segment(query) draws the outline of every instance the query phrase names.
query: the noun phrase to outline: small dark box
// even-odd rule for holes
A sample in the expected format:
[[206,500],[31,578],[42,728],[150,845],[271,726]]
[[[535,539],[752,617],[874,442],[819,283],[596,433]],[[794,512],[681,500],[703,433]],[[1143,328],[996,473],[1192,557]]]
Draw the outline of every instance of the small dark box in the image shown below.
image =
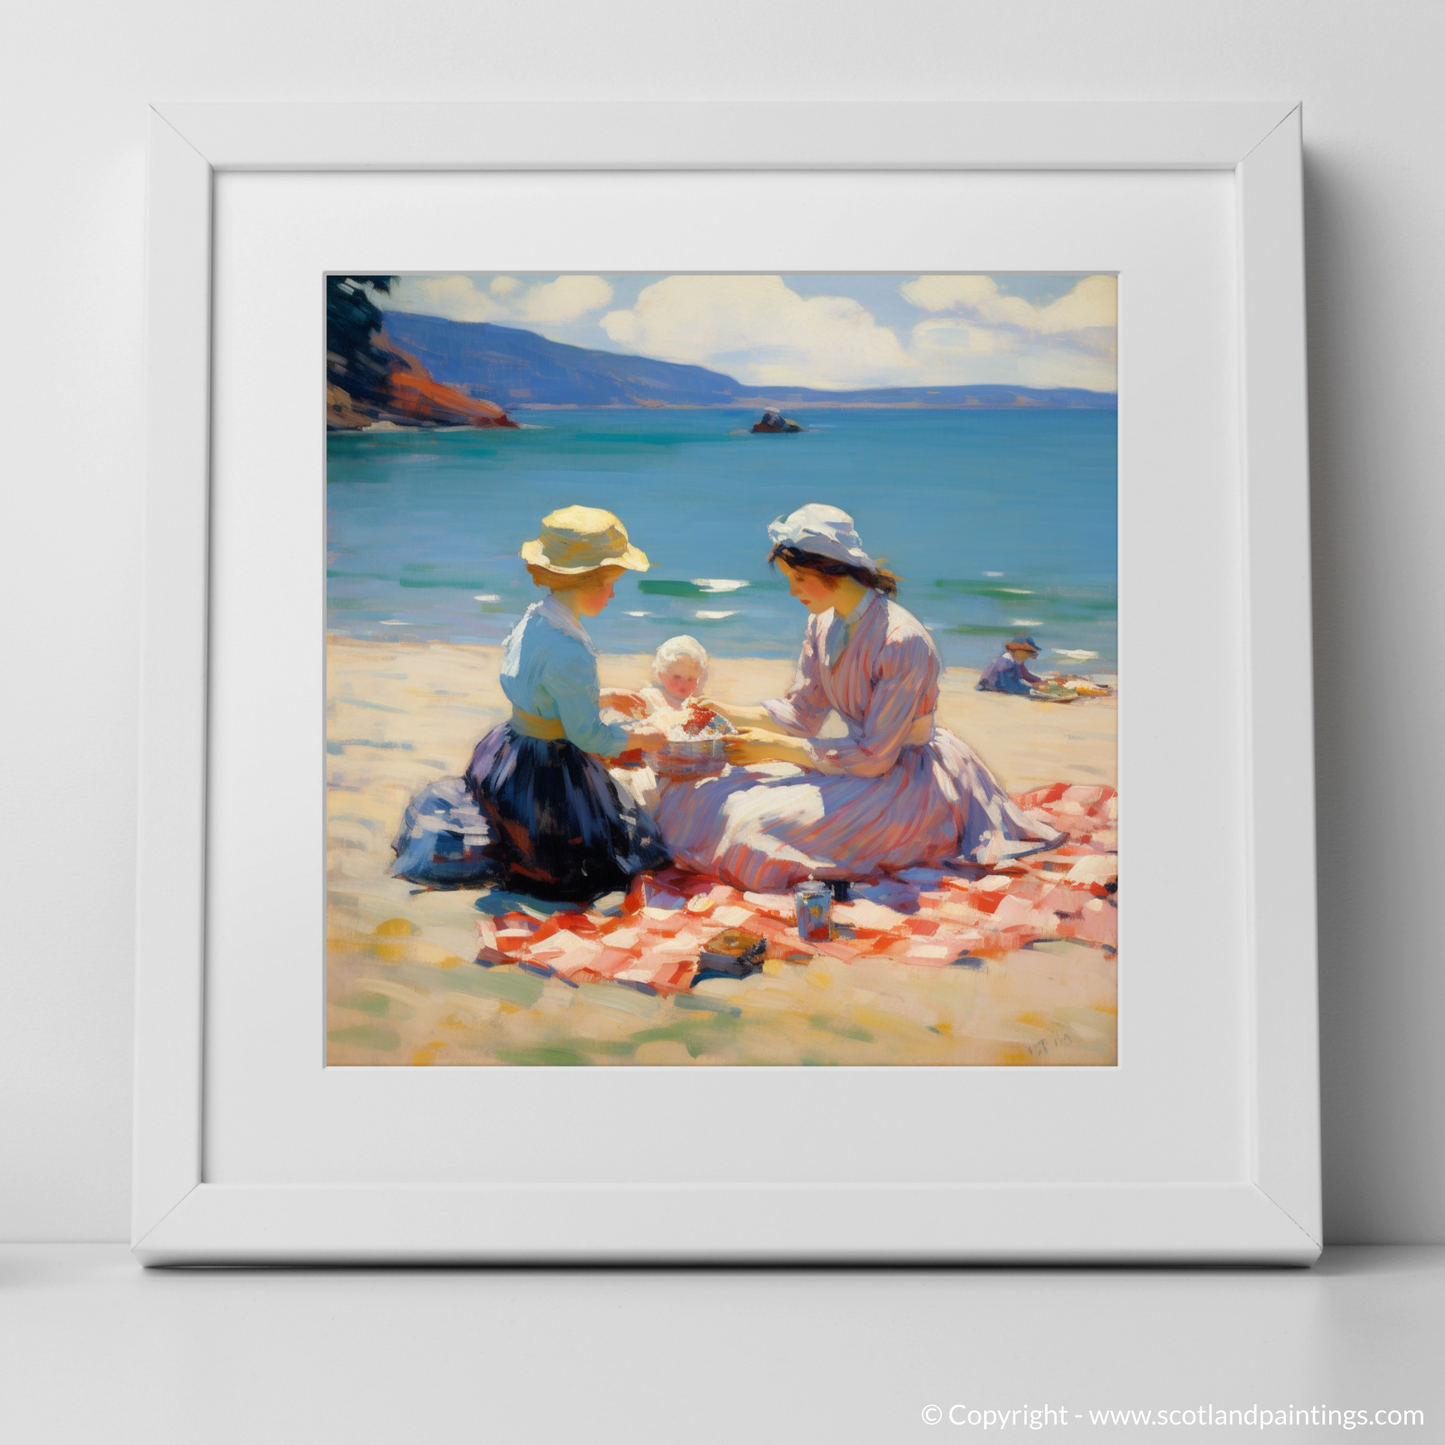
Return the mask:
[[744,930],[733,928],[714,936],[705,946],[698,958],[699,970],[742,977],[761,969],[766,953],[766,939]]

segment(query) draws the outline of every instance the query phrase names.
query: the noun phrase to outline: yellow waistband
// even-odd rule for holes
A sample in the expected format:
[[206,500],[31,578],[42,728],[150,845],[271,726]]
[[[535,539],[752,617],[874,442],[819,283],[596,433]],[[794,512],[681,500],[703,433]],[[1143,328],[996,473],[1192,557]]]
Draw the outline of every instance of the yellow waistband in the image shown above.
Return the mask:
[[511,719],[511,725],[518,734],[536,739],[552,741],[564,739],[566,735],[564,726],[559,719],[550,719],[526,712],[514,706]]

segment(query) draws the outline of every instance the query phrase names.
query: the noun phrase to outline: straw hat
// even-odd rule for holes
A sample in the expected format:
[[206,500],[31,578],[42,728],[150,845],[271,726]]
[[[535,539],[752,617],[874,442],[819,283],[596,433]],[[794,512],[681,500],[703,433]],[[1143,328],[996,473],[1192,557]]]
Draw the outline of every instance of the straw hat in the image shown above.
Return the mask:
[[1018,650],[1022,651],[1026,650],[1037,656],[1040,651],[1037,644],[1032,636],[1024,634],[1017,634],[1005,646],[1005,650],[1010,651]]
[[561,575],[580,575],[604,566],[615,566],[638,571],[647,570],[650,564],[644,553],[629,542],[626,529],[615,515],[605,510],[580,506],[570,506],[550,513],[543,519],[541,536],[522,545],[520,556],[528,563]]

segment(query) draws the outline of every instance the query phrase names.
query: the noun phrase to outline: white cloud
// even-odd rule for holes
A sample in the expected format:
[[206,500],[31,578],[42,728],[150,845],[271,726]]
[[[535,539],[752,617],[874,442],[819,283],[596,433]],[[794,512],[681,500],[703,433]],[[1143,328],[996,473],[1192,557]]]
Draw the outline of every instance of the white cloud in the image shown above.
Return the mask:
[[779,276],[701,276],[675,275],[643,288],[633,309],[608,312],[599,325],[613,342],[650,357],[709,366],[752,385],[796,385],[836,389],[907,383],[916,379],[912,362],[893,331],[877,323],[871,313],[855,299],[831,296],[803,297],[786,286]]
[[613,287],[602,278],[594,275],[570,275],[558,277],[555,281],[534,286],[524,292],[511,304],[519,319],[540,323],[574,321],[590,311],[600,309],[613,299]]
[[1051,334],[1115,327],[1117,319],[1117,278],[1106,274],[1082,278],[1069,292],[1041,308],[1022,297],[1001,292],[994,278],[982,275],[924,275],[900,287],[901,295],[919,308],[933,313],[956,310],[986,324],[1012,326],[1033,334]]
[[906,281],[897,289],[921,314],[915,325],[882,325],[862,302],[844,295],[804,297],[775,275],[670,276],[643,288],[632,308],[603,311],[614,296],[612,284],[599,275],[567,275],[544,281],[512,276],[414,275],[399,278],[390,296],[378,298],[384,309],[525,327],[573,344],[598,345],[603,336],[619,349],[661,359],[707,366],[760,389],[805,386],[828,390],[898,386],[943,386],[988,383],[1115,390],[1117,284],[1113,276],[1086,276],[1064,295],[1043,306],[1004,292],[989,275],[929,275]]
[[389,295],[376,298],[384,309],[418,313],[469,322],[492,321],[502,314],[502,308],[496,300],[475,286],[472,279],[464,274],[443,276],[403,276],[394,281]]
[[931,372],[944,367],[956,373],[958,382],[993,381],[1047,388],[1065,386],[1111,391],[1117,386],[1117,279],[1107,275],[1086,276],[1064,295],[1043,306],[1001,291],[992,277],[980,275],[925,275],[899,287],[904,298],[932,315],[915,326],[910,337],[912,354]]
[[590,311],[600,310],[613,298],[612,286],[601,277],[592,275],[570,275],[528,286],[516,277],[496,276],[486,285],[478,278],[466,275],[424,276],[411,275],[398,278],[389,295],[377,298],[383,309],[437,316],[456,321],[524,322],[538,324],[574,322]]
[[1094,330],[1041,338],[1025,334],[1016,328],[984,326],[962,318],[942,317],[921,321],[910,334],[910,350],[929,385],[1010,384],[1042,388],[1077,387],[1099,391],[1115,391],[1117,379],[1111,332],[1096,344]]

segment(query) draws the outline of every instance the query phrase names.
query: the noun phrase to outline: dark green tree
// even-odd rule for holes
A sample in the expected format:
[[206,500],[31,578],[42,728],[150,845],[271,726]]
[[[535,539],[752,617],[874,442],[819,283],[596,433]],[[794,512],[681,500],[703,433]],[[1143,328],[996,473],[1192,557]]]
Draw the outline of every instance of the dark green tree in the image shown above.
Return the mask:
[[383,325],[383,314],[372,299],[372,293],[389,294],[394,277],[328,275],[326,279],[327,322],[327,378],[358,401],[380,404],[386,399],[386,381],[394,365],[390,354],[374,345],[372,337]]

